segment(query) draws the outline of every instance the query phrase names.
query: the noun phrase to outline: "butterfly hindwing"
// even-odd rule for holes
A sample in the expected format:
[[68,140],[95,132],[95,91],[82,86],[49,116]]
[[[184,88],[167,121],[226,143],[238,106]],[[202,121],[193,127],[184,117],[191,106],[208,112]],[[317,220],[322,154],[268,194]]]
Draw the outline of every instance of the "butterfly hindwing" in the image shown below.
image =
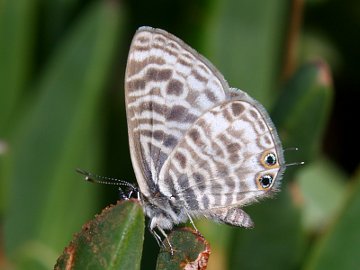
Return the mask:
[[195,213],[216,208],[245,205],[262,197],[269,195],[268,190],[263,190],[258,182],[259,176],[263,174],[271,174],[275,180],[279,171],[279,163],[267,168],[261,161],[265,153],[273,153],[280,157],[278,147],[273,138],[276,134],[266,121],[267,117],[262,110],[250,103],[247,95],[245,100],[233,100],[225,102],[203,114],[190,128],[166,161],[160,174],[159,184],[161,191],[165,194],[174,195],[186,208]]

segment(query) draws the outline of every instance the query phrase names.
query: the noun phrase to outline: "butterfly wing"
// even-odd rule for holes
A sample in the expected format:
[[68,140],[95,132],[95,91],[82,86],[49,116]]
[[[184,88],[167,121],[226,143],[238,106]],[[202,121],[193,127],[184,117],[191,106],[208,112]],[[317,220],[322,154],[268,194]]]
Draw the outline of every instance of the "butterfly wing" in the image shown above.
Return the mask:
[[[184,220],[184,213],[192,215],[203,215],[232,225],[248,227],[252,225],[250,217],[239,207],[270,194],[278,186],[284,167],[282,148],[274,127],[268,115],[262,106],[242,91],[230,89],[222,76],[213,65],[191,48],[176,37],[162,30],[142,26],[136,33],[132,42],[128,58],[125,81],[126,103],[129,138],[132,162],[141,192],[162,210],[147,213],[152,219],[150,227],[172,228],[171,222],[178,223]],[[183,209],[181,216],[176,217],[177,209]]]
[[191,48],[176,37],[162,30],[148,27],[142,27],[136,33],[132,42],[128,58],[125,80],[126,104],[129,139],[132,162],[140,189],[144,196],[149,196],[158,192],[159,173],[171,153],[193,123],[205,112],[228,99],[228,86],[222,76],[213,65]]
[[[216,217],[225,222],[235,225],[240,221],[230,215],[245,215],[240,209],[236,212],[230,208],[239,207],[271,194],[279,186],[280,177],[284,168],[284,163],[281,144],[271,121],[265,110],[258,103],[240,91],[238,96],[234,95],[234,99],[226,101],[203,114],[197,120],[188,130],[166,161],[160,174],[160,185],[162,193],[172,196],[193,215],[201,214],[207,216]],[[271,183],[262,183],[264,177],[271,177]]]

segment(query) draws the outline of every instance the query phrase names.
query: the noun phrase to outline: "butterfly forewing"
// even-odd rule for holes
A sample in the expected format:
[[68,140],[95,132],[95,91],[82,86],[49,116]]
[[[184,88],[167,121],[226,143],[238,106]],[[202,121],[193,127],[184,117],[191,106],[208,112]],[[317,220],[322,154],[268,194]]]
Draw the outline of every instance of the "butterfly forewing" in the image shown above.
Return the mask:
[[284,168],[282,148],[275,129],[265,109],[256,101],[240,90],[230,89],[223,77],[211,63],[179,39],[165,31],[142,26],[136,33],[132,42],[128,58],[125,80],[127,119],[132,162],[140,189],[145,212],[151,219],[150,228],[169,229],[174,225],[185,221],[190,216],[202,215],[215,220],[238,226],[251,227],[252,222],[249,216],[239,207],[269,195],[279,184],[279,178]]
[[128,125],[130,145],[133,165],[142,192],[147,195],[155,191],[159,173],[165,161],[189,128],[203,113],[226,99],[226,94],[224,88],[229,88],[218,71],[202,57],[180,40],[164,31],[147,27],[143,27],[138,30],[133,39],[129,53],[125,81]]

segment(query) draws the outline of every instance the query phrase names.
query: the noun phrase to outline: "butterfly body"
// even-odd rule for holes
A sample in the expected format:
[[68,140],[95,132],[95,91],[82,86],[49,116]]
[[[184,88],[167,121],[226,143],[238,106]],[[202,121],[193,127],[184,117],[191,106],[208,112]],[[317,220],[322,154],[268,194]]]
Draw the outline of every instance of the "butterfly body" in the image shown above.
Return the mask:
[[263,106],[243,91],[229,87],[224,78],[211,63],[179,39],[163,30],[146,27],[141,27],[134,36],[129,53],[125,79],[126,104],[130,147],[132,162],[140,190],[140,197],[146,214],[150,219],[150,229],[171,229],[174,225],[185,222],[190,218],[202,216],[221,222],[237,226],[251,227],[253,223],[241,207],[268,196],[278,190],[281,176],[285,168],[282,147],[274,126]]

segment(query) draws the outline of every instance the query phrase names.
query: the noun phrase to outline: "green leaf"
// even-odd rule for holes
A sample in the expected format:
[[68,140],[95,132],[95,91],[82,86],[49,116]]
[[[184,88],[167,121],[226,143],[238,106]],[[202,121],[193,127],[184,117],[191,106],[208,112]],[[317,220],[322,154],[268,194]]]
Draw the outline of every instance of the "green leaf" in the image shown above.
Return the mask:
[[300,192],[301,204],[303,208],[303,222],[306,229],[314,232],[322,229],[333,218],[335,213],[339,211],[339,207],[342,205],[345,195],[345,181],[347,177],[335,164],[324,158],[321,158],[313,162],[297,173],[296,182],[298,184]]
[[206,240],[197,232],[192,229],[187,227],[177,229],[173,230],[168,236],[168,240],[172,246],[173,250],[173,254],[172,254],[168,244],[167,239],[164,239],[163,246],[160,251],[157,262],[157,270],[163,270],[167,269],[171,270],[182,269],[206,269],[209,257],[211,252],[210,247]]
[[63,34],[70,25],[71,28],[71,23],[73,19],[79,12],[79,7],[81,7],[81,0],[54,0],[50,1],[41,1],[42,14],[44,22],[45,22],[41,29],[42,31],[42,38],[39,42],[42,49],[42,54],[45,55],[49,54],[54,48],[59,41]]
[[140,265],[144,236],[145,220],[142,207],[137,200],[132,200],[128,201],[119,201],[115,206],[111,206],[103,210],[102,213],[88,223],[84,225],[82,231],[76,235],[69,245],[65,248],[64,252],[58,259],[55,269],[100,269],[114,270],[117,269],[140,269]]
[[223,224],[221,224],[209,219],[201,219],[196,221],[196,226],[203,235],[208,242],[211,243],[211,256],[209,260],[209,265],[210,269],[227,269],[227,255],[229,252],[229,247],[232,241],[233,235],[238,230],[242,230],[242,228],[230,226]]
[[22,94],[29,81],[29,72],[32,67],[31,53],[34,46],[33,41],[35,33],[36,13],[37,1],[19,0],[15,1],[9,0],[5,0],[0,2],[0,90],[0,140],[4,136],[8,136],[9,130],[13,123],[12,119],[14,112]]
[[304,269],[314,269],[318,270],[327,269],[325,270],[339,269],[350,270],[358,268],[360,263],[359,253],[360,241],[359,227],[360,221],[360,173],[358,173],[352,184],[349,188],[348,197],[332,226],[328,229],[321,239],[317,242],[306,263]]
[[[301,155],[300,161],[308,162],[313,159],[319,154],[324,130],[329,118],[333,95],[333,91],[331,77],[330,73],[326,64],[320,60],[303,66],[290,80],[284,88],[271,114],[276,127],[278,127],[279,134],[285,147],[298,147]],[[289,154],[289,151],[284,154]]]
[[256,205],[246,207],[245,210],[253,220],[255,224],[254,229],[249,229],[237,228],[236,233],[232,233],[231,244],[229,250],[229,265],[230,269],[265,269],[269,270],[274,269],[294,269],[298,263],[300,259],[303,241],[303,233],[300,220],[300,212],[295,207],[290,197],[289,190],[284,189],[273,199],[268,199]]
[[218,68],[228,82],[231,87],[239,88],[247,92],[253,97],[258,100],[266,107],[270,107],[274,100],[274,88],[277,86],[281,61],[283,38],[285,29],[284,26],[287,20],[287,14],[289,2],[285,0],[267,1],[248,1],[227,0],[223,1],[218,1],[208,25],[207,32],[206,46],[204,47],[209,51],[206,54]]
[[19,0],[15,1],[9,0],[0,1],[0,212],[2,214],[7,202],[9,184],[7,181],[8,175],[8,171],[6,163],[8,155],[10,151],[9,142],[9,138],[12,134],[12,130],[18,118],[16,117],[20,106],[19,104],[24,93],[30,82],[30,74],[33,64],[31,54],[34,48],[34,41],[36,21],[36,13],[37,1]]
[[[92,168],[97,167],[100,159],[99,144],[101,140],[97,115],[100,108],[101,98],[110,67],[112,63],[115,42],[118,37],[121,12],[118,5],[114,2],[101,1],[91,6],[74,27],[67,37],[60,45],[42,74],[37,87],[38,94],[16,132],[16,137],[11,141],[12,153],[9,181],[11,183],[8,207],[5,219],[5,247],[8,257],[22,264],[17,268],[28,269],[49,269],[53,264],[58,254],[70,239],[72,233],[91,216],[91,211],[96,201],[95,190],[81,181],[74,171],[75,167]],[[46,253],[27,247],[42,246]]]

